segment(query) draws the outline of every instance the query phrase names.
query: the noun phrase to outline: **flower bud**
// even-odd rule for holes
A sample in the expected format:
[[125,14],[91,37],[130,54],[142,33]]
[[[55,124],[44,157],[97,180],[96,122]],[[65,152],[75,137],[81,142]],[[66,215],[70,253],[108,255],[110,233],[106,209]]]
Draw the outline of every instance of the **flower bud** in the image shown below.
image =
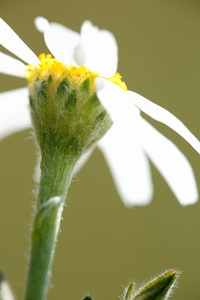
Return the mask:
[[151,281],[146,284],[140,289],[139,290],[133,298],[133,300],[148,300],[152,299],[161,300],[167,299],[172,290],[172,289],[177,278],[180,274],[180,272],[173,269],[174,270],[169,270],[155,278]]
[[41,151],[45,148],[53,144],[58,146],[62,145],[69,152],[76,156],[80,156],[99,140],[105,134],[112,124],[109,116],[97,97],[96,92],[96,88],[94,80],[98,75],[84,67],[69,67],[59,62],[54,58],[49,55],[45,56],[43,55],[40,57],[41,65],[35,66],[28,66],[27,77],[29,84],[31,115],[36,135]]

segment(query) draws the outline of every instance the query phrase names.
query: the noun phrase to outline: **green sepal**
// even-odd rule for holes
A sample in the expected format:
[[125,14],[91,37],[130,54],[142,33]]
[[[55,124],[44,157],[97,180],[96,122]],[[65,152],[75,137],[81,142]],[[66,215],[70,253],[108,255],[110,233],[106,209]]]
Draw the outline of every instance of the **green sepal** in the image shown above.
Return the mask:
[[134,295],[133,300],[163,300],[167,299],[172,289],[177,278],[180,274],[180,272],[173,269],[173,270],[166,271],[164,274],[162,274],[155,278],[151,281],[146,284]]
[[99,105],[100,107],[100,102],[95,92],[89,99],[87,103],[86,104],[86,108],[91,109],[91,110],[96,107],[96,109]]
[[81,92],[90,93],[90,80],[88,77],[87,79],[83,81],[83,82],[80,86],[80,90]]
[[125,295],[125,300],[132,300],[133,299],[133,295],[135,283],[134,280],[127,288]]
[[47,102],[47,87],[48,83],[47,81],[44,81],[40,82],[39,83],[37,82],[38,87],[37,94],[38,100],[41,102]]
[[75,89],[73,89],[70,93],[67,100],[65,104],[65,109],[70,111],[71,109],[75,109],[77,102],[77,90]]
[[57,91],[56,92],[58,97],[65,97],[66,93],[66,91],[67,93],[70,86],[69,82],[67,78],[64,78],[59,84],[57,88]]

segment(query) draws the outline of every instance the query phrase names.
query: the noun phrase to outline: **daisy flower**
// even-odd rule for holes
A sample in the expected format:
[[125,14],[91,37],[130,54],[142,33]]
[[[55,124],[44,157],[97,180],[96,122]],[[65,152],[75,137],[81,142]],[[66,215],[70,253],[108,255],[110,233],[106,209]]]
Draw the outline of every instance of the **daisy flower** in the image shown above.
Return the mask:
[[[80,33],[75,32],[57,23],[51,23],[39,16],[35,21],[36,28],[44,34],[45,43],[54,58],[49,55],[43,55],[38,58],[10,27],[0,18],[0,44],[21,60],[0,52],[0,72],[9,75],[27,78],[30,86],[31,77],[27,75],[27,71],[41,69],[45,72],[54,72],[54,67],[49,66],[54,62],[63,64],[61,70],[71,70],[75,67],[80,70],[79,74],[80,78],[83,70],[93,78],[96,95],[110,116],[113,124],[106,134],[97,142],[97,146],[102,152],[108,164],[118,191],[126,206],[145,205],[149,203],[153,195],[153,187],[149,159],[150,159],[162,175],[177,198],[182,205],[193,204],[198,200],[198,193],[194,175],[191,165],[183,154],[172,142],[160,133],[141,116],[141,111],[158,121],[163,123],[175,131],[187,141],[196,151],[200,154],[200,143],[192,133],[186,128],[184,124],[168,111],[134,92],[128,91],[117,70],[118,58],[118,50],[116,41],[112,33],[106,30],[100,30],[89,21],[85,21],[82,25]],[[3,138],[13,133],[31,126],[29,114],[29,87],[0,93],[0,137]],[[92,151],[91,149],[80,162],[80,166],[85,163]],[[48,65],[48,70],[44,69],[44,64]]]

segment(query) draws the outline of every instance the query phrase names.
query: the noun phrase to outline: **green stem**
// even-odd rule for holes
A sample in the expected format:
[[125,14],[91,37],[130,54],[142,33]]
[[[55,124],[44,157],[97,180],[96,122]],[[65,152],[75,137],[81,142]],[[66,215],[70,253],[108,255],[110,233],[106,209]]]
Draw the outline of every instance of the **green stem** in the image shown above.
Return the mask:
[[41,170],[41,176],[38,199],[37,206],[34,219],[32,237],[32,242],[29,267],[25,300],[44,300],[46,297],[53,258],[57,237],[59,230],[61,217],[64,204],[71,178],[74,165],[77,160],[70,155],[66,155],[66,151],[60,151],[57,149],[52,151],[49,149],[42,155]]

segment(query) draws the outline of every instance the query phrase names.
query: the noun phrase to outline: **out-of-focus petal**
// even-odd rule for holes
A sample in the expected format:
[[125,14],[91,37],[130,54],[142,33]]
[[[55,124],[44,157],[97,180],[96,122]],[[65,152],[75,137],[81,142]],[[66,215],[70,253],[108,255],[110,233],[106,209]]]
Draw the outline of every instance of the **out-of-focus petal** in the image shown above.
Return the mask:
[[133,101],[136,106],[152,118],[158,121],[163,123],[175,131],[187,141],[200,155],[200,143],[198,139],[194,136],[182,122],[171,113],[165,109],[158,105],[150,101],[138,94],[134,92],[130,91],[127,92],[130,94]]
[[35,64],[40,63],[40,62],[38,58],[33,52],[20,38],[11,28],[7,23],[0,18],[0,44],[15,55],[24,61],[29,64]]
[[86,21],[82,24],[81,31],[81,42],[86,52],[86,59],[85,66],[101,75],[102,76],[108,78],[112,76],[116,73],[117,69],[118,61],[118,49],[116,41],[114,35],[110,32],[106,30],[101,30],[97,27],[92,25],[91,21]]
[[113,122],[118,122],[120,121],[122,125],[126,120],[133,119],[137,119],[140,113],[139,109],[134,105],[133,104],[131,100],[129,95],[117,85],[110,81],[99,77],[95,79],[96,87],[96,92],[98,97],[102,104],[109,114]]
[[24,77],[24,70],[26,69],[26,65],[24,64],[20,61],[8,55],[1,52],[0,53],[0,73],[1,73],[14,76],[20,77]]
[[143,148],[146,153],[155,165],[164,178],[179,201],[183,205],[194,204],[198,199],[198,192],[194,175],[192,168],[186,157],[183,154],[174,144],[160,133],[146,121],[143,119],[141,119],[140,126],[140,137]]
[[78,45],[80,40],[80,36],[78,33],[71,30],[64,26],[57,23],[49,23],[45,18],[41,17],[37,17],[35,20],[35,24],[37,29],[41,32],[45,34],[44,35],[45,42],[48,48],[55,58],[64,63],[69,65],[71,64],[75,65],[74,55],[74,51],[77,46]]
[[86,59],[86,52],[82,44],[81,45],[81,41],[75,48],[73,54],[74,52],[73,56],[75,61],[75,65],[77,65],[79,67],[85,65]]
[[29,114],[28,103],[28,88],[21,88],[19,89],[18,89],[6,92],[0,93],[0,139],[2,139],[14,133],[28,128],[31,127],[31,123]]
[[138,137],[140,133],[138,130],[137,125],[140,119],[140,112],[130,99],[130,96],[114,83],[102,78],[97,78],[95,79],[97,94],[99,99],[109,114],[113,122],[113,124],[106,134],[97,144],[98,146],[104,154],[109,166],[119,193],[122,199],[127,206],[142,205],[148,204],[152,198],[153,188],[149,164],[147,159],[140,146]]
[[147,158],[143,152],[138,141],[137,135],[136,128],[133,128],[131,123],[129,124],[132,128],[125,128],[119,124],[113,124],[113,125],[103,138],[97,143],[97,145],[103,153],[106,159],[108,164],[118,191],[125,205],[128,207],[139,205],[146,205],[151,201],[153,193],[153,186],[151,178],[151,173],[149,163]]

